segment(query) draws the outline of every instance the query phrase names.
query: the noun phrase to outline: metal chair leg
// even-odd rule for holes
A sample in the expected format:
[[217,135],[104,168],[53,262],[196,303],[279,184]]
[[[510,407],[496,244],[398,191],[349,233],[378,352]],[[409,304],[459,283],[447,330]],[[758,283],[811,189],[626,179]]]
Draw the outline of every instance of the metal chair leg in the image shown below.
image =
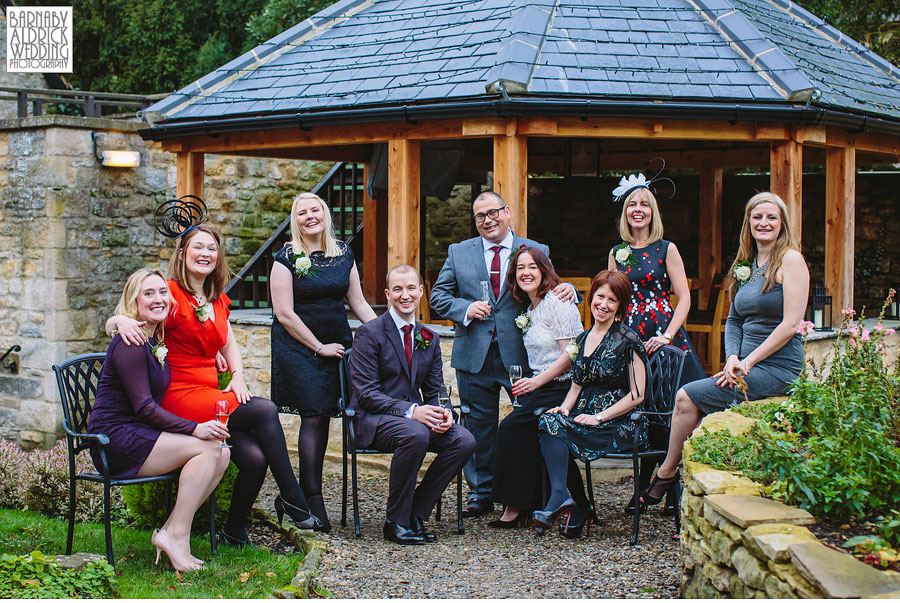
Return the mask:
[[361,534],[359,514],[358,491],[357,460],[355,451],[351,455],[352,485],[351,483],[352,494],[354,525],[355,537],[360,538]]
[[463,476],[461,468],[457,475],[457,491],[456,495],[457,517],[457,533],[461,535],[465,533],[462,514],[462,486]]
[[634,491],[632,500],[634,501],[633,528],[632,535],[630,541],[630,545],[635,545],[638,539],[640,515],[642,505],[639,498],[641,489],[640,478],[640,463],[637,454],[633,454],[633,473],[634,477],[633,481],[634,485],[633,489]]
[[585,479],[588,492],[588,497],[591,510],[595,523],[599,523],[599,518],[597,515],[593,484],[592,483],[592,476],[591,472],[590,461],[584,461],[585,465]]
[[443,493],[440,499],[439,497],[436,507],[435,515],[435,519],[436,521],[440,521],[441,520],[442,500]]
[[115,567],[115,562],[113,550],[111,531],[110,502],[110,485],[108,481],[105,481],[104,485],[103,502],[106,546],[107,560],[110,565]]
[[342,503],[341,526],[346,526],[347,512],[347,506],[348,486],[347,482],[348,476],[347,456],[346,437],[346,432],[344,428],[342,431]]
[[212,555],[217,556],[217,549],[216,526],[215,515],[216,511],[215,494],[215,490],[212,491],[209,497],[209,502],[210,524],[209,528],[210,532],[210,542]]
[[69,496],[68,525],[66,548],[66,555],[70,555],[72,551],[74,532],[76,505],[76,481],[70,473]]

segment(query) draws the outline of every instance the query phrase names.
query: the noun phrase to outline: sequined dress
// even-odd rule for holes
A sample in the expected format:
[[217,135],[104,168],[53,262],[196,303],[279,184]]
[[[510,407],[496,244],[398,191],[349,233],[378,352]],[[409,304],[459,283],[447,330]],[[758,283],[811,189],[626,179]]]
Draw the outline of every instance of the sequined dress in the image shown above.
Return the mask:
[[[616,261],[617,269],[625,274],[632,283],[632,296],[626,311],[626,324],[636,331],[644,342],[655,336],[664,334],[674,314],[674,308],[671,302],[671,282],[667,273],[666,260],[669,242],[662,239],[646,247],[631,249],[637,263],[633,266]],[[686,332],[682,326],[673,336],[672,345],[688,351],[684,364],[680,385],[707,377]]]
[[[340,359],[315,356],[314,351],[295,340],[276,318],[273,322],[271,334],[272,376],[272,399],[282,411],[307,416],[325,416],[338,414],[337,401],[340,395],[339,370]],[[349,288],[350,274],[355,262],[353,253],[343,242],[337,242],[342,252],[340,256],[326,257],[323,252],[313,252],[310,257],[314,268],[305,276],[297,276],[294,269],[294,251],[289,243],[275,255],[275,261],[284,265],[292,272],[292,280],[294,311],[321,343],[339,343],[349,349],[352,344],[352,333],[348,323],[344,301]]]
[[[573,368],[573,381],[582,386],[578,400],[568,416],[558,413],[541,415],[538,429],[564,439],[573,455],[585,460],[594,460],[612,452],[626,452],[632,449],[634,437],[633,425],[627,413],[596,426],[578,424],[574,420],[579,414],[596,414],[613,405],[625,396],[630,389],[634,373],[632,358],[635,354],[646,370],[647,359],[643,344],[635,331],[616,320],[601,341],[588,357],[584,353],[585,342],[590,331],[586,331],[577,337],[576,342],[579,348]],[[645,383],[639,383],[640,394],[644,394]]]

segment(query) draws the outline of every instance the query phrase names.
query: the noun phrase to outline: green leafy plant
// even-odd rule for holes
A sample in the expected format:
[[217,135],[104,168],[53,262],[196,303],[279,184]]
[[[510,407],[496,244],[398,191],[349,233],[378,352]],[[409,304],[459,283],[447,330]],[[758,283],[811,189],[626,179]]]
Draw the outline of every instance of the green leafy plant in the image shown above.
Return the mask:
[[0,507],[9,508],[15,508],[21,505],[21,495],[20,491],[21,477],[21,470],[26,453],[16,444],[0,438]]
[[[900,388],[896,372],[889,372],[883,359],[884,338],[894,332],[878,323],[870,330],[849,322],[855,313],[848,309],[832,351],[830,361],[811,376],[805,372],[792,386],[789,401],[744,405],[736,411],[758,420],[746,433],[736,435],[724,430],[713,433],[707,431],[692,439],[693,459],[743,474],[765,485],[767,494],[806,509],[823,518],[864,519],[898,508],[900,495],[896,477],[900,474],[900,449],[896,446],[900,427]],[[900,519],[894,518],[883,523],[886,536],[894,539],[900,530]]]
[[[136,526],[150,529],[160,527],[170,512],[165,503],[168,499],[168,483],[155,482],[130,486],[123,488],[124,502],[130,517]],[[229,508],[234,481],[238,472],[237,467],[231,462],[215,491],[216,501],[216,522],[218,526],[223,524]],[[203,504],[199,508],[194,518],[192,528],[195,533],[202,533],[208,531],[209,525],[209,505]],[[173,484],[174,491],[173,500],[177,497],[177,484]]]
[[38,550],[26,555],[0,555],[0,598],[111,598],[116,596],[115,573],[112,567],[104,560],[93,561],[80,570],[69,570],[62,568],[55,558],[45,555]]

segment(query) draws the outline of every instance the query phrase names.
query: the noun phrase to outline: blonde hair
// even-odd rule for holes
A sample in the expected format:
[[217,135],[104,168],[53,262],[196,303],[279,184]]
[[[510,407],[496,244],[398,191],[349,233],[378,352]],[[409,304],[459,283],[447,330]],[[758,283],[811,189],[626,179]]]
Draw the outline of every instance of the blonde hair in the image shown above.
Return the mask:
[[[166,280],[160,269],[140,268],[129,276],[125,284],[114,314],[124,316],[136,320],[141,320],[138,311],[137,299],[139,295],[145,280],[151,276],[158,276],[165,284]],[[160,342],[164,337],[164,321],[157,325],[156,331]],[[171,295],[167,294],[170,310],[175,307],[175,302]]]
[[623,241],[630,245],[634,245],[636,241],[627,220],[626,211],[629,203],[636,195],[645,194],[652,211],[648,244],[652,244],[662,239],[664,231],[657,201],[654,194],[647,188],[639,188],[632,192],[624,201],[619,223],[619,233]]
[[223,292],[228,283],[231,273],[227,266],[224,248],[221,235],[215,228],[207,224],[202,224],[191,230],[177,239],[175,250],[168,269],[168,278],[173,280],[186,292],[191,292],[188,282],[186,264],[183,251],[187,248],[191,240],[200,232],[204,232],[213,237],[217,247],[217,260],[215,268],[204,280],[203,289],[204,294],[210,302],[215,301]]
[[294,198],[291,209],[291,218],[290,223],[292,248],[295,254],[299,254],[300,250],[304,251],[308,257],[311,253],[308,246],[302,236],[296,218],[297,205],[300,201],[309,200],[316,200],[320,205],[325,218],[325,227],[322,234],[323,240],[322,240],[324,255],[327,257],[334,257],[342,255],[343,252],[337,243],[333,228],[332,212],[323,199],[311,192],[306,192],[298,195]]
[[775,246],[770,258],[765,281],[762,292],[767,292],[776,284],[775,276],[782,263],[784,255],[788,250],[795,250],[799,252],[799,246],[796,241],[788,211],[785,203],[777,194],[770,192],[760,192],[753,196],[746,205],[744,218],[741,230],[739,249],[736,257],[727,275],[727,285],[732,301],[739,287],[733,271],[740,262],[752,262],[756,258],[758,250],[750,230],[750,216],[753,210],[762,203],[772,203],[778,207],[781,221],[781,229],[775,242]]

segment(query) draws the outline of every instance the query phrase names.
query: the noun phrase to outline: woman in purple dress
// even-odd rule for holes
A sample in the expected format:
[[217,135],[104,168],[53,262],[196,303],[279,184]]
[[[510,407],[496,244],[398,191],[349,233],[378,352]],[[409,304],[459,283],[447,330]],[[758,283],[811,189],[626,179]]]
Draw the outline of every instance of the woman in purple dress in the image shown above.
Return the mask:
[[[164,325],[171,303],[166,280],[158,270],[140,269],[128,278],[115,313],[143,322],[147,341],[142,345],[125,345],[120,334],[112,338],[102,369],[95,402],[88,424],[89,432],[106,434],[110,441],[106,457],[112,478],[126,478],[160,475],[181,468],[176,503],[164,525],[153,533],[151,541],[157,550],[157,563],[161,552],[165,552],[175,570],[188,571],[199,569],[203,562],[191,555],[189,539],[192,520],[197,509],[218,484],[230,460],[229,448],[220,448],[220,441],[228,437],[227,427],[214,420],[201,423],[181,418],[162,408],[160,402],[171,380],[170,370],[165,360]],[[97,449],[91,449],[91,455],[97,468],[101,467],[101,458]]]

